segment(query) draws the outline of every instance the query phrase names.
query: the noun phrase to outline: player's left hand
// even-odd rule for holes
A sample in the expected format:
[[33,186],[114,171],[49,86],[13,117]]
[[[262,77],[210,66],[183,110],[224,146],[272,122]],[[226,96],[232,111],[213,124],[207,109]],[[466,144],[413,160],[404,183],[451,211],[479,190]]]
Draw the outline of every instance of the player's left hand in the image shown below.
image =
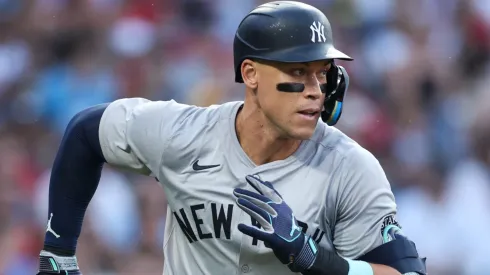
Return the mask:
[[264,242],[265,246],[271,248],[276,256],[283,264],[287,264],[291,271],[296,272],[301,272],[308,269],[314,263],[318,249],[312,238],[302,232],[290,207],[284,201],[282,197],[274,188],[270,182],[263,181],[254,176],[247,176],[246,180],[258,193],[240,188],[234,189],[234,194],[237,198],[237,202],[238,206],[252,217],[260,223],[261,229],[251,225],[239,224],[238,228],[242,233]]

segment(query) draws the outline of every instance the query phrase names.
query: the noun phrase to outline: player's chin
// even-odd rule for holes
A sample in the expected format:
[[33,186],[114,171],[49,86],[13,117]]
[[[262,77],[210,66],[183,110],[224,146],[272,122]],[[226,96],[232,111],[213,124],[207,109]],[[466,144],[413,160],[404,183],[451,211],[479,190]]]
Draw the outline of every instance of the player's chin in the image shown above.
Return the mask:
[[315,124],[309,125],[299,125],[295,127],[290,128],[289,131],[289,136],[294,139],[301,140],[305,140],[309,139],[313,136],[316,126],[316,122]]

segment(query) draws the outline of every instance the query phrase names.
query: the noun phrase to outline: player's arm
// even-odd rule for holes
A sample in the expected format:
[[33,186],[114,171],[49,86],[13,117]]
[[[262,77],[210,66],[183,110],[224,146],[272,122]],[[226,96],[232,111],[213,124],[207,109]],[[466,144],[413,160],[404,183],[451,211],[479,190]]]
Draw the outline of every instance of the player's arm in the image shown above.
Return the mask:
[[251,225],[239,224],[238,228],[242,233],[262,241],[267,247],[271,248],[278,259],[292,271],[308,275],[397,275],[401,274],[426,275],[425,259],[420,259],[414,244],[403,235],[395,219],[396,207],[390,186],[377,160],[369,152],[357,147],[353,153],[342,160],[332,179],[342,187],[339,191],[337,215],[333,241],[336,251],[331,251],[317,245],[311,237],[300,230],[291,208],[287,204],[271,183],[250,175],[245,179],[257,192],[237,187],[233,192],[237,199],[237,205],[248,214],[260,223],[260,228]]
[[73,117],[66,129],[51,171],[49,194],[49,217],[45,238],[44,247],[40,254],[40,261],[39,274],[56,274],[67,271],[71,274],[79,274],[77,261],[74,256],[78,237],[80,235],[84,214],[89,202],[94,194],[100,179],[101,171],[105,159],[102,153],[98,135],[99,124],[102,116],[108,104],[103,104],[86,109]]
[[172,134],[173,127],[177,122],[178,113],[185,107],[172,101],[164,101],[154,102],[139,98],[117,100],[109,104],[103,104],[89,108],[77,114],[70,122],[66,129],[52,168],[49,193],[49,217],[43,250],[40,255],[40,274],[56,274],[67,271],[71,274],[78,274],[78,267],[75,255],[77,241],[81,231],[84,215],[89,203],[97,188],[99,181],[103,164],[107,163],[143,174],[149,175],[154,171],[158,171],[164,148]]
[[[237,198],[237,205],[252,217],[260,223],[262,229],[247,224],[239,224],[238,229],[244,234],[263,241],[266,246],[272,249],[279,261],[287,265],[291,271],[308,275],[395,275],[400,274],[396,267],[362,260],[351,260],[343,257],[335,252],[318,246],[311,237],[301,231],[291,209],[270,182],[264,181],[254,176],[249,175],[245,179],[257,192],[239,188],[234,189],[234,194]],[[412,275],[417,275],[417,273],[404,273]]]
[[[404,236],[398,223],[395,218],[396,212],[395,200],[389,183],[381,166],[372,154],[359,147],[352,150],[342,161],[334,179],[339,181],[343,187],[340,191],[338,205],[338,215],[333,234],[333,243],[339,255],[347,261],[351,270],[348,274],[354,269],[359,270],[358,274],[390,275],[401,274],[426,274],[425,259],[420,258],[414,243]],[[329,259],[322,255],[331,255],[321,251],[311,270],[321,270]],[[327,273],[313,273],[304,274],[329,274]]]

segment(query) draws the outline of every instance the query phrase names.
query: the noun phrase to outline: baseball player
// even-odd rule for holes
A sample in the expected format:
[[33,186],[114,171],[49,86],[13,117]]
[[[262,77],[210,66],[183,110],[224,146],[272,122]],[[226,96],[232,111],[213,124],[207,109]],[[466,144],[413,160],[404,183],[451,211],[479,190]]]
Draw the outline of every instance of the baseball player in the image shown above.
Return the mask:
[[68,125],[53,166],[50,183],[48,225],[43,249],[40,254],[39,274],[81,274],[76,259],[76,247],[85,211],[96,189],[104,163],[154,177],[160,182],[168,199],[168,211],[163,248],[165,255],[163,273],[167,275],[230,274],[276,275],[294,273],[332,275],[373,275],[426,274],[425,259],[420,258],[413,242],[403,235],[395,217],[396,205],[390,186],[380,165],[374,156],[333,126],[341,116],[343,100],[350,80],[344,68],[335,64],[334,59],[353,60],[334,47],[330,23],[321,11],[302,2],[280,1],[260,5],[246,16],[238,27],[234,41],[235,81],[245,85],[244,101],[227,103],[204,108],[167,101],[151,101],[140,98],[127,98],[89,108],[76,115]]

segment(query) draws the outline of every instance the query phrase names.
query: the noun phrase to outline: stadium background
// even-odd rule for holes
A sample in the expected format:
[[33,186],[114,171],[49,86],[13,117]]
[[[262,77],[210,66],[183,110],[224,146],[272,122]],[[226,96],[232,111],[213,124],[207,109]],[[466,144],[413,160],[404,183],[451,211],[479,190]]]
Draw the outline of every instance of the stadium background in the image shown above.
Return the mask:
[[[422,255],[427,256],[431,275],[490,275],[490,87],[490,6],[487,0],[306,0],[325,11],[333,25],[336,47],[355,58],[355,62],[343,63],[351,74],[351,84],[343,117],[338,127],[369,149],[379,158],[391,182],[399,207],[399,219],[405,230],[417,244]],[[243,87],[233,83],[232,42],[235,29],[243,16],[261,1],[247,0],[0,0],[0,274],[15,275],[34,274],[43,238],[47,213],[47,187],[50,167],[64,128],[71,117],[85,107],[118,98],[140,96],[152,99],[174,100],[203,106],[242,98]],[[153,179],[105,169],[102,181],[88,211],[77,253],[84,274],[162,274],[162,242],[166,205],[163,191]]]

